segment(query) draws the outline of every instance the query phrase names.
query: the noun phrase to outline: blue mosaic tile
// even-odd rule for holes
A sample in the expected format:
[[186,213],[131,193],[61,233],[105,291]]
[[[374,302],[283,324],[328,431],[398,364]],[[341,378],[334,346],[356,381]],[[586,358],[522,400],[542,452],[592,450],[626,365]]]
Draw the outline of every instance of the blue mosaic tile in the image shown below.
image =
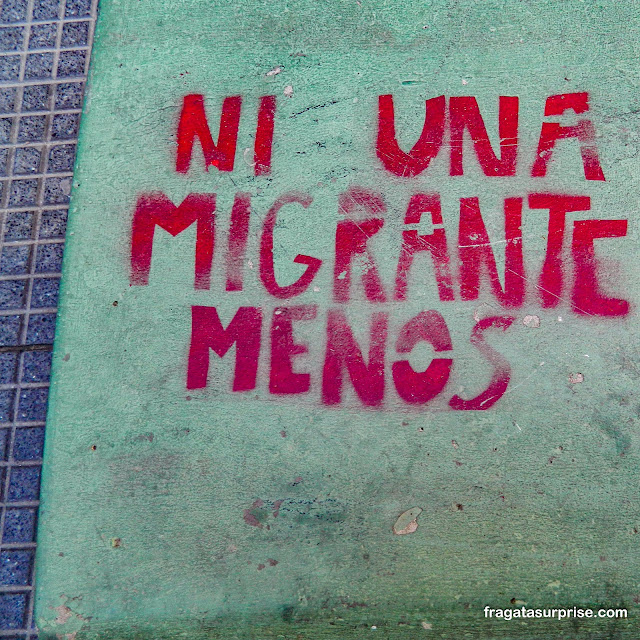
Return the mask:
[[0,595],[0,621],[2,621],[2,628],[7,629],[19,629],[24,625],[25,615],[25,611],[27,603],[27,594],[21,593],[5,593]]
[[37,179],[25,179],[21,180],[13,180],[11,183],[9,198],[9,207],[20,207],[33,206],[36,204],[37,192],[37,187],[38,183]]
[[9,543],[27,543],[35,541],[36,532],[37,510],[30,508],[23,508],[19,509],[7,509],[5,513],[5,519],[3,535],[4,542]]
[[51,177],[53,178],[46,178],[44,190],[44,203],[48,205],[55,204],[66,204],[69,202],[69,198],[71,187],[71,182],[70,178]]
[[0,585],[28,585],[30,577],[34,555],[32,550],[5,550],[0,552]]
[[0,81],[15,81],[19,79],[20,61],[20,56],[4,56],[0,58]]
[[35,270],[38,273],[60,273],[62,264],[64,245],[64,243],[40,244],[37,250]]
[[2,27],[0,30],[0,51],[4,52],[7,51],[18,51],[22,49],[24,37],[24,27]]
[[8,162],[9,150],[6,148],[2,148],[0,151],[0,176],[8,176]]
[[65,17],[80,17],[89,16],[91,12],[91,0],[67,0],[65,7]]
[[0,422],[10,422],[13,418],[14,411],[13,409],[15,393],[15,390],[11,389],[6,389],[4,390],[0,390]]
[[72,51],[64,51],[60,53],[59,58],[57,74],[58,78],[78,76],[84,75],[85,63],[87,56],[85,50],[74,50]]
[[51,369],[52,355],[52,351],[33,351],[23,353],[22,382],[44,382],[49,381]]
[[44,427],[21,427],[16,430],[13,451],[13,458],[20,461],[33,460],[38,460],[42,458],[44,443]]
[[73,170],[75,157],[76,145],[58,145],[51,148],[48,161],[47,170],[49,172],[69,172]]
[[31,239],[33,235],[33,227],[36,214],[32,211],[20,211],[16,212],[7,212],[5,219],[4,230],[4,241],[19,240],[24,240]]
[[59,14],[59,7],[60,3],[59,0],[34,0],[33,16],[35,20],[57,19]]
[[20,394],[17,420],[22,421],[44,421],[46,416],[48,393],[48,388],[38,388],[34,389],[25,389],[21,390]]
[[65,238],[66,226],[68,214],[68,210],[63,209],[61,210],[51,210],[42,212],[39,233],[39,238]]
[[9,455],[10,439],[11,429],[0,429],[0,460],[6,461]]
[[14,309],[23,308],[25,304],[26,280],[6,280],[4,281],[0,281],[0,309]]
[[52,139],[59,140],[77,138],[79,118],[80,114],[70,113],[55,114],[52,121],[52,132],[51,130]]
[[42,111],[48,109],[50,91],[50,87],[47,85],[31,85],[24,88],[22,106],[22,110],[26,112],[33,111]]
[[89,28],[90,23],[87,20],[82,22],[73,22],[65,23],[62,31],[61,46],[65,47],[86,46],[88,42]]
[[53,48],[55,45],[57,29],[55,23],[51,23],[47,24],[32,24],[29,41],[29,49],[34,49]]
[[41,151],[36,147],[26,147],[22,148],[17,148],[14,157],[14,175],[27,175],[39,172],[39,170]]
[[55,324],[56,316],[54,312],[47,314],[31,314],[29,317],[26,341],[27,344],[53,344],[55,332]]
[[17,374],[18,354],[11,352],[0,353],[0,384],[8,384],[15,383],[17,379]]
[[31,298],[31,309],[48,308],[53,308],[57,306],[60,282],[60,278],[36,278],[33,282]]
[[39,79],[50,78],[53,72],[54,56],[53,52],[43,52],[39,53],[34,53],[27,56],[25,67],[25,79]]
[[19,343],[20,330],[22,321],[22,315],[9,315],[7,316],[0,316],[0,345],[13,346]]
[[16,87],[0,87],[0,112],[5,113],[9,113],[15,111]]
[[28,4],[27,0],[4,0],[1,6],[0,13],[0,22],[14,22],[25,21],[27,17]]
[[10,142],[10,138],[12,122],[12,118],[0,118],[0,144],[6,144]]
[[29,467],[13,467],[10,471],[9,489],[7,495],[7,502],[13,502],[37,500],[39,495],[40,478],[41,466]]
[[71,83],[60,83],[57,88],[56,95],[56,109],[78,109],[82,107],[82,103],[84,88],[84,83],[80,82],[73,82]]
[[16,275],[28,273],[29,268],[29,261],[31,245],[22,245],[18,246],[4,246],[0,255],[0,273],[6,275]]
[[43,141],[45,131],[46,117],[42,115],[38,116],[24,116],[20,118],[17,141],[19,142],[24,142]]

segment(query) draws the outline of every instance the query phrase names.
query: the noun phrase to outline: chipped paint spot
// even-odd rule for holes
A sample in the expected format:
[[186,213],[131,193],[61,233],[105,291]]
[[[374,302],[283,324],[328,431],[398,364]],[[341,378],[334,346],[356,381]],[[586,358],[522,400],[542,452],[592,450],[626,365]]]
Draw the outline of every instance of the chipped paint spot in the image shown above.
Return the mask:
[[114,548],[120,548],[122,545],[122,539],[118,537],[111,539],[111,546]]
[[422,628],[426,630],[432,630],[433,627],[431,623],[427,623],[426,621],[422,621],[421,624]]
[[459,445],[455,439],[451,441],[452,443],[453,448],[457,450],[459,447]]
[[70,608],[65,605],[59,605],[61,606],[51,608],[58,614],[54,621],[55,624],[61,625],[66,624],[73,614]]
[[476,307],[473,313],[474,321],[479,322],[488,317],[496,315],[499,313],[498,309],[487,303],[483,303]]
[[540,328],[540,320],[539,316],[535,315],[526,315],[523,320],[524,325],[530,328]]
[[414,507],[402,513],[398,518],[392,529],[394,534],[399,535],[404,535],[412,533],[416,531],[418,527],[417,517],[422,513],[423,509],[419,507]]
[[283,92],[286,97],[291,98],[293,95],[293,87],[290,85],[289,85],[285,87],[284,92]]
[[282,72],[282,67],[278,66],[266,73],[267,78],[268,77],[271,77],[277,75]]
[[571,373],[569,376],[569,383],[574,384],[582,383],[584,380],[584,375],[581,373]]

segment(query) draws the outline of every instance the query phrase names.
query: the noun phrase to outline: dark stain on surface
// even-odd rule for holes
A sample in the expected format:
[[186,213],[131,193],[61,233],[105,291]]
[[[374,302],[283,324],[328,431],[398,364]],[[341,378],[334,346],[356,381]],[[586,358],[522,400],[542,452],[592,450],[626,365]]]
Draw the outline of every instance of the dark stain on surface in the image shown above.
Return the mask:
[[260,499],[255,500],[250,509],[245,509],[243,513],[243,518],[246,523],[251,526],[262,528],[262,524],[256,515],[255,511],[264,505],[264,502]]

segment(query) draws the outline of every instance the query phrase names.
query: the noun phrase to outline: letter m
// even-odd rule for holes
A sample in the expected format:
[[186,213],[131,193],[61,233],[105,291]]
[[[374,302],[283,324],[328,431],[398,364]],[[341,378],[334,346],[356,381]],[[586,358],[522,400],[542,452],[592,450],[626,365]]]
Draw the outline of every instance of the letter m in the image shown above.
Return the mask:
[[199,289],[209,289],[214,246],[214,222],[216,202],[215,194],[189,194],[179,206],[174,205],[167,196],[159,192],[140,195],[137,202],[132,224],[131,245],[131,262],[130,285],[148,285],[151,264],[155,227],[159,226],[174,237],[196,222],[197,226],[195,257],[195,275],[194,288]]
[[262,321],[262,310],[256,307],[240,307],[226,329],[222,325],[216,307],[192,306],[192,329],[191,342],[188,360],[187,389],[199,389],[207,386],[210,361],[210,349],[222,358],[235,343],[236,349],[235,371],[232,388],[234,392],[255,389],[260,348]]

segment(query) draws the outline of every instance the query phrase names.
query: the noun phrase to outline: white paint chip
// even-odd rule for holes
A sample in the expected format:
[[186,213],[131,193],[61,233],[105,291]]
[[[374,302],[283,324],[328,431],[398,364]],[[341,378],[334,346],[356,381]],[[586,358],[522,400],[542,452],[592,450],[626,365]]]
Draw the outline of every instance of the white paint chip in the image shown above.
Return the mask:
[[584,380],[584,375],[581,373],[571,373],[569,376],[569,381],[571,384],[575,384],[582,383]]
[[276,67],[270,71],[266,73],[267,78],[268,77],[271,77],[279,74],[280,72],[281,74],[282,69],[279,65],[278,67]]
[[289,85],[285,87],[284,92],[283,92],[285,96],[290,98],[291,97],[293,96],[293,89],[292,85]]
[[535,315],[526,315],[523,320],[524,325],[530,328],[540,328],[540,320],[539,316]]
[[412,533],[416,531],[418,527],[417,517],[424,511],[419,507],[414,507],[402,513],[398,518],[392,529],[394,534],[399,535],[404,535]]
[[66,624],[71,617],[72,613],[71,609],[65,605],[61,605],[57,607],[52,607],[53,610],[57,612],[57,616],[54,621],[55,624],[60,625]]

